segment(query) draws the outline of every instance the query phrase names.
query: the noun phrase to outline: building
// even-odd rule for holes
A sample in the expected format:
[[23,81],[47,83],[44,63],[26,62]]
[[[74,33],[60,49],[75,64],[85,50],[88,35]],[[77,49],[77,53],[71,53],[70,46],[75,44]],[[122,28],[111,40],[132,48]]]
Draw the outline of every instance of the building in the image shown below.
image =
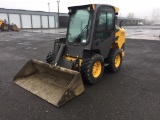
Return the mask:
[[[35,11],[26,10],[12,9],[6,9],[0,8],[0,19],[3,20],[5,19],[8,23],[12,24],[12,23],[16,24],[19,28],[57,28],[58,26],[58,13],[56,12],[51,12]],[[66,27],[68,20],[68,14],[64,13],[60,13],[59,16],[60,21],[59,25],[62,27]]]
[[69,15],[66,13],[60,13],[59,20],[59,26],[62,28],[66,28],[68,25]]
[[[0,19],[2,20],[6,19],[7,22],[11,24],[13,23],[17,25],[20,28],[57,28],[58,26],[58,13],[56,12],[52,12],[34,11],[28,10],[12,9],[8,9],[0,8]],[[118,25],[120,21],[123,20],[122,26],[130,26],[143,25],[144,21],[144,19],[134,18],[132,18],[118,17],[117,23]],[[59,16],[59,27],[66,28],[68,24],[68,21],[69,17],[67,13],[60,13]]]
[[136,18],[131,18],[119,17],[118,20],[118,24],[122,19],[123,21],[122,25],[125,26],[134,26],[143,25],[143,24],[145,20],[144,19]]

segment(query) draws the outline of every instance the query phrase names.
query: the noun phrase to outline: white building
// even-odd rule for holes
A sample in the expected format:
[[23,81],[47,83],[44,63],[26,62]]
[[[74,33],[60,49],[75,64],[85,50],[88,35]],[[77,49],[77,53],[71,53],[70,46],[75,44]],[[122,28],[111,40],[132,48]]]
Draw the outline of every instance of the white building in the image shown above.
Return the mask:
[[[0,8],[0,19],[2,20],[6,19],[7,22],[11,24],[13,23],[17,25],[20,28],[57,28],[58,26],[58,14],[55,12],[51,12],[35,11],[26,10],[10,9],[6,9]],[[60,16],[69,16],[65,13],[66,14],[61,14],[60,12]]]

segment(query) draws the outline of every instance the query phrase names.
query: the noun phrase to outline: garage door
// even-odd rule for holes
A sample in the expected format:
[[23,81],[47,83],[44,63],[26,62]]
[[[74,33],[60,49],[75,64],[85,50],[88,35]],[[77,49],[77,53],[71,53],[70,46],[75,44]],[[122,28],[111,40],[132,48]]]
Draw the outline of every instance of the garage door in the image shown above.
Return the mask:
[[55,20],[54,16],[49,16],[49,28],[55,28]]
[[32,18],[33,28],[41,28],[41,26],[40,15],[32,15]]
[[21,15],[22,21],[22,28],[32,28],[31,23],[31,16],[29,15]]
[[0,19],[2,20],[6,19],[7,23],[8,21],[8,17],[6,13],[0,13]]
[[42,28],[48,28],[48,16],[42,16]]
[[21,28],[20,22],[20,18],[19,14],[9,14],[10,24],[14,23],[15,24],[20,28]]
[[59,26],[62,27],[66,27],[67,29],[68,24],[69,16],[59,16]]

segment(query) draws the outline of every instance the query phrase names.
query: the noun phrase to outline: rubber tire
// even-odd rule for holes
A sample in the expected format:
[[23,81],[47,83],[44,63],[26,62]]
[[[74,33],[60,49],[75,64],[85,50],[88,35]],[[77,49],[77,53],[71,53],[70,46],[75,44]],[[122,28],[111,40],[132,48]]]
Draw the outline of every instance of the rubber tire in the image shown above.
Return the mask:
[[[95,84],[100,81],[103,75],[104,67],[104,60],[102,56],[98,54],[95,54],[88,57],[89,58],[84,58],[82,64],[80,72],[83,80],[89,84],[93,85],[94,84]],[[100,61],[102,65],[102,69],[100,74],[96,79],[92,74],[92,72],[93,66],[96,61]]]
[[[8,24],[4,23],[2,23],[1,28],[2,31],[9,31],[9,27]],[[4,29],[5,26],[8,26],[8,29]]]
[[54,54],[54,52],[52,51],[50,51],[47,56],[46,58],[46,62],[50,64],[53,60]]
[[[109,53],[108,59],[108,63],[109,65],[107,67],[109,71],[114,73],[119,71],[121,67],[122,61],[122,54],[121,50],[117,49],[114,49],[112,48]],[[121,59],[120,64],[117,68],[115,65],[115,59],[118,53],[119,54],[120,54]]]

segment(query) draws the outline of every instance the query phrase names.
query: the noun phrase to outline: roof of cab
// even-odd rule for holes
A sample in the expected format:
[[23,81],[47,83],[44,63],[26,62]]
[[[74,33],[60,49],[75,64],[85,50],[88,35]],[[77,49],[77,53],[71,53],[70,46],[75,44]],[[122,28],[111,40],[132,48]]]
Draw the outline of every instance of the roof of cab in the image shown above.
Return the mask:
[[105,5],[103,6],[107,5],[105,6],[110,6],[115,8],[115,13],[118,13],[119,12],[119,8],[118,7],[107,4],[88,4],[84,5],[74,6],[68,7],[68,9],[77,7],[88,6],[92,6],[93,9],[97,8],[95,7],[98,6],[103,5],[101,6]]
[[116,14],[117,13],[119,12],[119,8],[115,6],[114,6]]

